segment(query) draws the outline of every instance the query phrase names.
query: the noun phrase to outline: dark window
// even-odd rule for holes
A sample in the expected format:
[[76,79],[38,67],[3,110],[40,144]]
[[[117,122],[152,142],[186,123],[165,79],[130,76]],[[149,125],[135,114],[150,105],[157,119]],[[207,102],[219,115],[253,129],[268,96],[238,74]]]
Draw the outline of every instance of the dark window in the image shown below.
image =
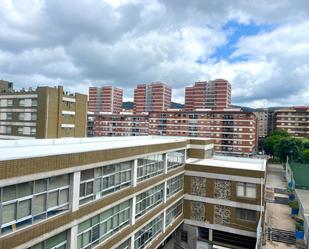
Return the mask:
[[188,232],[186,231],[181,231],[181,241],[186,242],[188,242]]
[[244,220],[254,222],[256,221],[256,211],[244,209],[237,209],[237,219],[240,220]]

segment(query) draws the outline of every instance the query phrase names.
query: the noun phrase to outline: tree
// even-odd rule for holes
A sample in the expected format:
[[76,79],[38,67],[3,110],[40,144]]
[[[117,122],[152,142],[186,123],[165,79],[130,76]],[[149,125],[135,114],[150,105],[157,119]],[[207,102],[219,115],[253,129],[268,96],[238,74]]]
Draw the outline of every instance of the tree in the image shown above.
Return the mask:
[[309,162],[309,149],[304,149],[303,153],[302,154],[302,160],[301,158],[302,163],[308,164]]
[[283,162],[285,162],[287,158],[287,156],[293,161],[298,161],[301,157],[303,153],[303,144],[301,140],[296,138],[286,137],[284,138],[283,138],[276,144],[274,149],[275,155],[276,156]]
[[282,130],[276,130],[268,136],[267,137],[265,140],[264,145],[263,143],[263,148],[266,154],[269,155],[274,156],[275,154],[275,148],[282,139],[285,138],[289,137],[289,135],[286,131]]

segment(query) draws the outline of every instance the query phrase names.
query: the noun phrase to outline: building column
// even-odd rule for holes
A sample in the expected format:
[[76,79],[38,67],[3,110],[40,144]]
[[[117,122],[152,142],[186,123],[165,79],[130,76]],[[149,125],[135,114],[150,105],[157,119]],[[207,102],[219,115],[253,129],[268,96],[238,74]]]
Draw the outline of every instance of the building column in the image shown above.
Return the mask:
[[166,203],[167,199],[167,181],[164,182],[163,197],[163,202]]
[[163,213],[163,225],[162,232],[165,233],[166,229],[166,209]]
[[71,228],[68,233],[68,240],[67,240],[69,245],[68,248],[72,249],[77,248],[77,239],[78,229],[78,225],[72,227]]
[[209,241],[213,241],[213,229],[209,229]]
[[168,172],[167,167],[167,155],[165,152],[163,155],[163,173],[166,174],[167,174],[167,170]]
[[137,184],[137,175],[138,161],[139,160],[135,159],[133,164],[132,179],[132,185],[134,188]]
[[131,206],[131,211],[132,209],[131,214],[131,222],[130,220],[131,225],[134,225],[135,223],[136,218],[135,220],[136,212],[136,197],[135,195],[132,199]]
[[130,240],[130,248],[133,249],[135,248],[135,234],[132,234]]
[[78,172],[76,172],[72,173],[71,177],[70,188],[70,210],[73,212],[79,209],[79,203],[80,185],[80,176],[81,174],[79,170]]

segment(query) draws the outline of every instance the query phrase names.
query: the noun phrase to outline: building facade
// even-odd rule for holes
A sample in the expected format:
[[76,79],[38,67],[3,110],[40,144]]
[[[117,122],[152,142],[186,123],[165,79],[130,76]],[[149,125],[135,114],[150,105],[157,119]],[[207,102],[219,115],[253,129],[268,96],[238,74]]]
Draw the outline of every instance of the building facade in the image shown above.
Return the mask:
[[151,112],[149,115],[149,135],[176,136],[182,136],[195,137],[210,138],[214,140],[215,148],[215,152],[227,154],[250,155],[255,153],[257,148],[257,123],[255,115],[250,112],[245,112],[229,109],[231,110],[217,111],[204,111],[186,112],[182,111],[174,112]]
[[96,87],[89,87],[89,88],[88,111],[97,113],[101,112],[112,113],[117,113],[121,112],[122,108],[123,96],[123,91],[122,89],[110,86],[103,86],[102,88]]
[[63,87],[59,86],[58,88],[44,87],[39,87],[35,90],[11,91],[0,93],[0,136],[2,139],[27,138],[31,137],[36,138],[49,138],[72,137],[85,137],[87,130],[86,121],[87,123],[87,96],[79,93],[72,94],[68,94],[63,91]]
[[297,137],[309,137],[309,107],[307,106],[296,106],[298,107],[294,107],[283,109],[282,109],[275,111],[275,129],[285,130],[286,131],[291,135]]
[[153,111],[162,111],[166,110],[170,108],[171,102],[171,88],[164,83],[158,82],[154,82],[150,84],[138,84],[134,90],[134,96],[135,110],[134,108],[135,113],[143,113]]
[[149,134],[148,129],[148,115],[140,114],[121,113],[119,114],[103,114],[97,113],[99,114],[88,114],[88,136],[145,136]]
[[254,112],[257,118],[258,130],[258,137],[263,139],[264,138],[268,135],[268,123],[269,125],[268,118],[268,111],[265,109],[257,111]]
[[203,159],[187,159],[185,169],[184,222],[181,227],[177,230],[176,243],[182,248],[212,248],[213,245],[223,246],[223,248],[258,248],[255,246],[261,242],[256,240],[259,237],[258,232],[261,228],[263,220],[264,204],[263,195],[264,191],[266,162],[262,160],[258,160],[245,158],[221,157],[215,156],[215,157]]
[[[237,239],[240,235],[250,239],[250,247],[236,247],[239,248],[252,248],[256,234],[257,221],[263,209],[261,198],[262,194],[265,169],[265,161],[261,160],[217,157],[212,158],[212,140],[203,139],[156,137],[143,137],[137,138],[91,138],[59,140],[53,139],[0,142],[0,172],[1,206],[0,215],[1,219],[0,248],[45,248],[72,248],[112,248],[123,249],[158,248],[169,237],[178,233],[187,235],[187,241],[195,242],[193,249],[197,248],[196,236],[192,237],[190,233],[185,233],[189,229],[206,229],[202,238],[212,244],[222,244],[215,238],[221,232]],[[212,237],[204,235],[208,232]]]
[[13,83],[8,81],[2,80],[0,80],[0,93],[12,91],[13,89]]
[[228,81],[221,79],[217,79],[213,81],[208,81],[196,82],[194,86],[188,87],[185,88],[185,111],[193,111],[199,109],[221,109],[228,108],[231,103],[231,85]]

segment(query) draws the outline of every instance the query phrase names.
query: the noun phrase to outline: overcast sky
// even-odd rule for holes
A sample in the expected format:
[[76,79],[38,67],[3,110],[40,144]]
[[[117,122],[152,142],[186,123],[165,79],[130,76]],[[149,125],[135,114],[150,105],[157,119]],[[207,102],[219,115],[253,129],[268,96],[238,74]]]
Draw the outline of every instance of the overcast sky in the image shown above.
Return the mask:
[[124,88],[126,101],[132,99],[133,88],[138,83],[148,83],[154,81],[164,81],[173,88],[173,101],[184,102],[184,86],[192,85],[195,81],[222,78],[229,80],[232,85],[232,103],[237,104],[258,107],[281,105],[309,105],[309,0],[303,0],[251,0],[199,0],[70,0],[0,0],[0,78],[15,82],[15,88],[42,85],[63,85],[67,90],[87,93],[89,86],[102,86],[107,84]]

